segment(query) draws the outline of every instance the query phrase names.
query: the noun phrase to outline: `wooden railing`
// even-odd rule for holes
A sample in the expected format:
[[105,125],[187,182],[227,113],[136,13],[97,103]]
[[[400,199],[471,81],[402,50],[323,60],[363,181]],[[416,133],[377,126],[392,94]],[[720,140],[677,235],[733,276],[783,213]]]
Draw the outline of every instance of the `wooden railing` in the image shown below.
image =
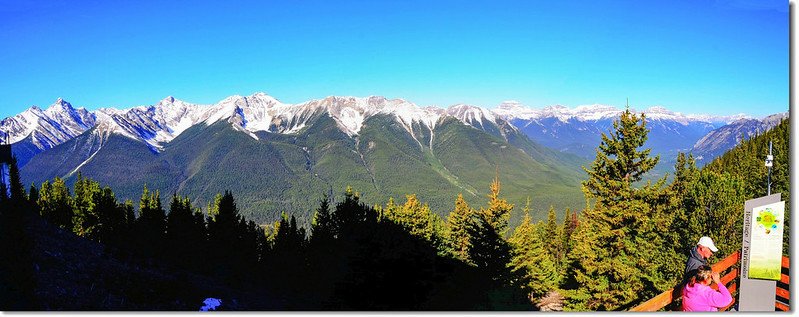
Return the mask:
[[783,255],[782,260],[782,272],[780,281],[777,281],[776,297],[775,305],[775,309],[781,311],[790,311],[790,307],[789,302],[790,299],[789,286],[790,279],[789,274],[789,258]]
[[[713,271],[724,274],[720,281],[728,288],[731,294],[735,294],[737,290],[737,284],[739,281],[739,271],[740,253],[736,252],[712,266]],[[790,300],[789,287],[789,257],[782,256],[782,273],[781,280],[777,282],[775,305],[775,310],[790,311],[789,298]],[[638,306],[631,309],[631,311],[657,311],[669,306],[673,303],[681,300],[681,290],[672,288],[660,294]],[[733,302],[726,307],[720,310],[724,312],[735,304],[735,297],[733,297]],[[713,285],[713,289],[717,289],[717,285]],[[670,307],[673,309],[678,309],[681,307]]]

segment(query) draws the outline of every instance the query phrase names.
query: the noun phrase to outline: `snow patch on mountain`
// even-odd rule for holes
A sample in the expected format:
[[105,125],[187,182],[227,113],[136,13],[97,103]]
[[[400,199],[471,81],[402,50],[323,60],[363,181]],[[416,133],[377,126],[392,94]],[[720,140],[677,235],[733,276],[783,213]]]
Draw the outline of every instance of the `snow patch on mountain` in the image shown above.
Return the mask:
[[462,122],[468,125],[474,126],[478,125],[482,127],[489,122],[493,124],[497,124],[497,119],[492,111],[479,107],[471,105],[459,104],[451,106],[447,109],[446,113],[456,118]]
[[4,139],[7,135],[10,143],[16,143],[30,137],[34,146],[41,150],[47,149],[64,142],[84,132],[95,124],[95,118],[93,114],[83,108],[76,109],[68,102],[59,98],[45,110],[33,106],[20,114],[0,121],[0,130]]
[[[598,104],[586,105],[582,105],[572,108],[561,105],[548,106],[541,109],[534,109],[526,106],[516,101],[506,101],[498,105],[493,111],[501,117],[505,119],[538,120],[546,118],[555,118],[567,124],[570,120],[587,121],[594,121],[617,118],[624,110],[611,106]],[[685,114],[678,112],[671,111],[661,106],[653,106],[643,111],[639,111],[631,108],[632,112],[645,114],[648,119],[657,120],[668,120],[677,122],[683,125],[687,125],[693,122],[701,122],[714,123],[719,125],[728,124],[743,118],[751,118],[743,114],[739,114],[730,116],[715,116],[703,114]]]

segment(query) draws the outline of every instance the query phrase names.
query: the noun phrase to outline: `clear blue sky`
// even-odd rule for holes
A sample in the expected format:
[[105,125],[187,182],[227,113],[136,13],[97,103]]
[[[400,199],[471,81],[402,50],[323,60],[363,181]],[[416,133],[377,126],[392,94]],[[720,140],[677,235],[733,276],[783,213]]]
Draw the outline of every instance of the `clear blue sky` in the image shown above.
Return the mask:
[[32,105],[47,106],[59,97],[90,109],[108,106],[124,108],[153,103],[169,95],[194,103],[214,103],[232,94],[248,95],[261,90],[289,104],[332,95],[381,95],[407,99],[422,106],[467,103],[490,107],[512,98],[537,108],[554,104],[570,106],[599,103],[623,107],[625,97],[637,108],[659,105],[685,113],[733,114],[743,112],[757,117],[788,110],[789,42],[788,1],[733,1],[711,0],[669,1],[229,1],[62,1],[0,1],[0,118],[15,114]]

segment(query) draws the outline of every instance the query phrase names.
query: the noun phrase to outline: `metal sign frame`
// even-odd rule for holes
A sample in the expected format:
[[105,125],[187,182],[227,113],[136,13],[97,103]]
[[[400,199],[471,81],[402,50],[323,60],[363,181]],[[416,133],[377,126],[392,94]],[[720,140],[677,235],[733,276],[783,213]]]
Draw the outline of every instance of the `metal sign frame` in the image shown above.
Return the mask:
[[738,305],[738,311],[775,311],[776,285],[776,281],[771,280],[751,279],[748,277],[752,234],[751,230],[753,225],[752,220],[753,209],[763,206],[779,202],[781,201],[781,193],[775,194],[766,196],[746,201],[744,205],[743,233],[741,257],[740,283]]

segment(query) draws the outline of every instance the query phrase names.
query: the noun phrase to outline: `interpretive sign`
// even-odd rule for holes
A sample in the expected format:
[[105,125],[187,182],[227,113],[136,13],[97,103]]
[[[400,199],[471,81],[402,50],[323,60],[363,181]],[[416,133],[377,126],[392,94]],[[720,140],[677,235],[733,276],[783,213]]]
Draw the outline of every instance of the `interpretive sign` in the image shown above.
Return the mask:
[[754,208],[751,217],[755,218],[752,222],[749,261],[749,267],[748,278],[757,279],[780,280],[781,271],[782,246],[784,223],[784,201]]
[[[781,193],[775,194],[746,201],[744,205],[743,230],[741,257],[741,271],[738,306],[737,311],[774,311],[776,291],[776,281],[750,276],[753,255],[759,257],[758,252],[764,252],[762,245],[765,241],[753,236],[763,234],[769,235],[773,233],[774,223],[765,217],[761,217],[759,223],[757,217],[760,211],[764,211],[771,206],[782,203],[783,208],[780,214],[784,218],[784,202],[781,202]],[[777,244],[781,256],[781,236]],[[769,233],[765,233],[767,225],[771,227]],[[784,224],[783,219],[779,218],[780,224]],[[772,206],[771,210],[776,211]],[[753,262],[757,265],[757,260]],[[754,273],[758,273],[756,268]],[[773,220],[777,220],[776,216]]]

